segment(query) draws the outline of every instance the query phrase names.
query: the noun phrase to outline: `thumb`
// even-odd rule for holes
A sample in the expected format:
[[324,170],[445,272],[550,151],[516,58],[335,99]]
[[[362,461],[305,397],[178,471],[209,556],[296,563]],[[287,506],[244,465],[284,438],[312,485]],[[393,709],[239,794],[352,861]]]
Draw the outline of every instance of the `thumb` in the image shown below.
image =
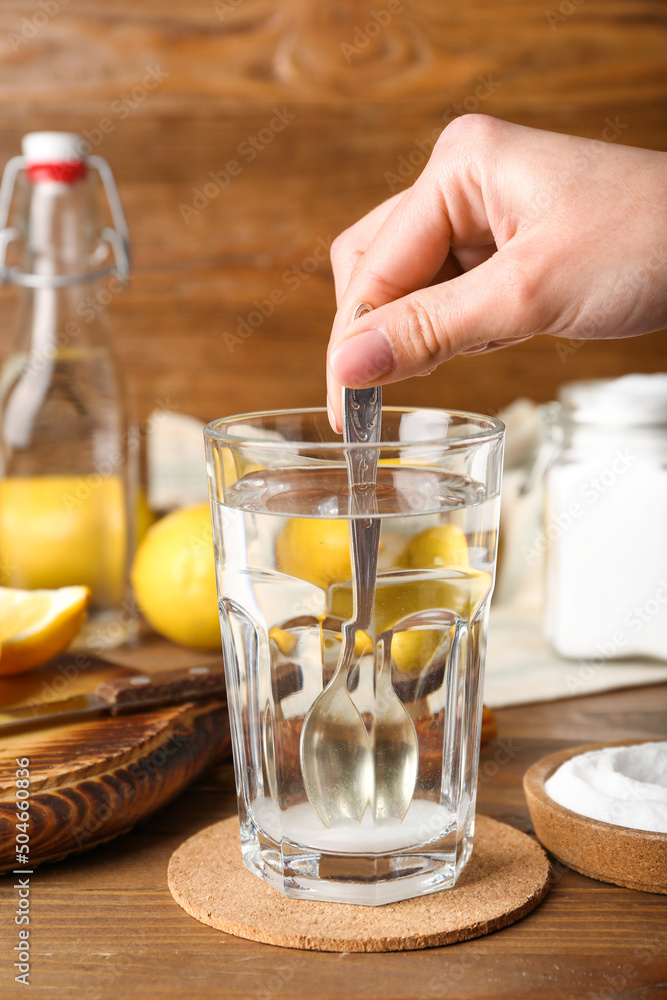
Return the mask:
[[[528,267],[520,266],[519,254],[508,252],[499,251],[486,261],[462,275],[443,283],[419,290],[378,308],[345,327],[331,348],[329,358],[330,375],[334,383],[353,387],[394,382],[411,376],[427,374],[443,362],[460,353],[479,353],[483,350],[507,345],[540,333],[539,282]],[[340,392],[330,392],[330,402],[335,414]]]

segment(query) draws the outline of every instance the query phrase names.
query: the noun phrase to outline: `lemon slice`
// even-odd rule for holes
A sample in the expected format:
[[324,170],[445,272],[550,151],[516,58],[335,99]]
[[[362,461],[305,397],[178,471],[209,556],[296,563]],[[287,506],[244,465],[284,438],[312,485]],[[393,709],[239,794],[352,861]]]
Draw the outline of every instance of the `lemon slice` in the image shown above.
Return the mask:
[[87,586],[70,586],[52,590],[35,590],[31,591],[0,587],[0,675],[18,674],[43,664],[66,648],[82,628],[91,594]]

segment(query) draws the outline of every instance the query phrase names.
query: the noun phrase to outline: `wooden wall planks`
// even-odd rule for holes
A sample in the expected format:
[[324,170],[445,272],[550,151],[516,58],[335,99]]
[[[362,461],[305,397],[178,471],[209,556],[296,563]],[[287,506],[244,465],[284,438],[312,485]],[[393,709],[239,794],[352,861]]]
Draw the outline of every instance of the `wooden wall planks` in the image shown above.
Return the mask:
[[[455,5],[432,0],[388,4],[333,0],[193,0],[186,7],[175,0],[54,1],[55,14],[41,17],[31,0],[7,0],[0,12],[0,165],[18,150],[22,133],[41,128],[85,129],[96,152],[109,159],[120,187],[133,238],[135,263],[132,286],[112,303],[116,342],[143,419],[155,405],[168,405],[206,419],[245,409],[323,402],[323,358],[334,306],[331,272],[323,251],[336,233],[393,192],[401,165],[411,183],[420,167],[408,172],[407,159],[461,109],[477,110],[532,126],[600,138],[607,118],[622,123],[621,142],[665,149],[667,82],[664,73],[666,11],[659,0],[596,0],[551,7],[539,0],[475,0]],[[495,410],[521,394],[545,401],[568,379],[667,369],[667,342],[664,333],[633,340],[585,344],[565,353],[548,337],[482,358],[455,359],[427,379],[388,388],[387,401]],[[12,289],[0,293],[0,353],[7,349],[16,301]],[[232,338],[249,318],[260,321],[249,339]],[[280,301],[265,318],[256,309],[273,294]],[[231,159],[241,170],[225,184],[224,170]],[[375,31],[373,10],[389,22]],[[246,141],[258,136],[256,155]]]

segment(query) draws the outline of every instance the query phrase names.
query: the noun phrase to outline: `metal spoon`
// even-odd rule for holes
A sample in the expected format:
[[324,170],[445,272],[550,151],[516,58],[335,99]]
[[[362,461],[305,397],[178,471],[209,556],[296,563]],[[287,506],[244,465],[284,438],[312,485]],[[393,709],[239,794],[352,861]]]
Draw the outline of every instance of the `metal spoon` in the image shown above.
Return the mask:
[[[352,700],[347,687],[350,668],[353,664],[356,632],[369,626],[373,610],[381,522],[379,518],[360,516],[375,513],[375,484],[378,456],[377,450],[348,448],[347,453],[353,581],[353,616],[342,624],[342,644],[340,656],[332,679],[311,707],[304,720],[300,743],[300,761],[307,795],[318,816],[327,827],[351,821],[360,822],[373,794],[373,760],[367,731],[363,720]],[[381,426],[381,388],[360,390],[344,388],[343,428],[345,444],[365,444],[379,442]],[[363,304],[355,310],[353,319],[371,309]]]
[[[413,797],[418,767],[418,738],[413,721],[393,687],[391,676],[391,636],[384,636],[381,641],[383,656],[377,681],[371,738],[372,771],[371,802],[374,820],[379,825],[403,820]],[[352,521],[353,557],[357,628],[367,628],[372,618],[376,584],[380,519]],[[345,440],[379,442],[381,429],[381,387],[368,390],[347,390],[352,398],[345,397],[344,418]],[[359,453],[348,451],[348,469],[351,495],[357,503],[357,512],[377,513],[375,486],[379,451],[369,450]],[[355,310],[354,319],[368,311],[369,307],[363,304]]]
[[[391,684],[391,637],[387,635],[382,638],[383,659],[377,682],[376,703],[370,741],[363,721],[348,692],[349,671],[353,664],[356,631],[369,628],[373,614],[381,522],[378,516],[375,489],[379,450],[349,448],[347,452],[353,580],[353,618],[342,624],[342,648],[333,678],[306,715],[301,735],[300,751],[302,772],[308,797],[319,817],[327,827],[353,819],[360,822],[369,802],[376,822],[380,824],[403,820],[412,799],[417,776],[418,742],[413,721]],[[344,389],[343,427],[345,443],[379,444],[381,428],[381,387],[363,390]],[[363,303],[355,312],[353,319],[371,309]]]
[[413,720],[393,688],[391,676],[391,634],[385,634],[380,641],[383,651],[383,660],[377,682],[376,695],[376,709],[371,733],[374,752],[374,783],[373,812],[375,823],[380,825],[404,819],[413,797],[418,772],[418,739]]

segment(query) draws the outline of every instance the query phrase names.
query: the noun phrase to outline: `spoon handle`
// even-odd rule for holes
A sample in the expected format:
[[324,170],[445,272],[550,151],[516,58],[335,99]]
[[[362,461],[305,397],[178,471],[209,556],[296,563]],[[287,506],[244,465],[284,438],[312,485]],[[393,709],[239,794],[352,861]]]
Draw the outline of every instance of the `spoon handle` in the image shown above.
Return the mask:
[[374,602],[381,520],[373,515],[377,513],[375,489],[379,449],[368,448],[369,444],[379,442],[381,426],[381,387],[373,387],[369,389],[344,389],[344,434],[346,443],[364,445],[360,448],[348,448],[347,455],[350,496],[350,526],[352,545],[352,562],[354,586],[354,616],[349,628],[366,629],[371,621]]
[[354,586],[354,598],[355,610],[354,619],[349,628],[366,630],[371,623],[374,603],[381,522],[379,518],[354,518],[351,523],[353,557],[355,565]]
[[[358,448],[350,447],[345,450],[348,467],[350,527],[352,546],[352,563],[354,587],[354,614],[347,630],[354,631],[367,628],[371,621],[374,601],[381,521],[376,517],[377,505],[375,491],[379,450],[368,446],[380,443],[382,394],[381,386],[362,389],[343,388],[343,428],[344,440],[347,445],[362,445]],[[354,311],[353,320],[372,310],[366,303],[361,303]]]

